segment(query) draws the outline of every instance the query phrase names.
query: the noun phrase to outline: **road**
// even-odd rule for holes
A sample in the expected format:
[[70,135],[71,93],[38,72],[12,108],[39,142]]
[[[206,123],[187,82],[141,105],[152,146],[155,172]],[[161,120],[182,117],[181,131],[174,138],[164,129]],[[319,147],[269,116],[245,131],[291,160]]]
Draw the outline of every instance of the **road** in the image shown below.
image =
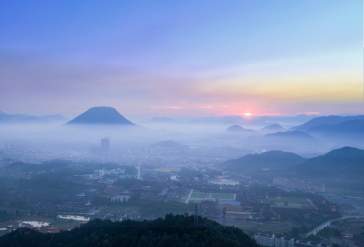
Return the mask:
[[328,226],[330,226],[333,221],[346,219],[351,218],[363,218],[363,216],[342,216],[344,217],[337,218],[326,222],[320,225],[312,230],[306,234],[306,237],[312,234],[312,235],[316,235],[319,231]]

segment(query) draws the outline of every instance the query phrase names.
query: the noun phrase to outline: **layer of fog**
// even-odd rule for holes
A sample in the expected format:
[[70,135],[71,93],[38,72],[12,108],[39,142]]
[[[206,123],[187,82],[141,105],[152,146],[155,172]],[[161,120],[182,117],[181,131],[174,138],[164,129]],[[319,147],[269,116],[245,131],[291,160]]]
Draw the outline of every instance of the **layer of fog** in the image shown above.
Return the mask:
[[217,147],[226,148],[231,148],[234,150],[240,150],[241,154],[252,153],[259,153],[271,150],[279,150],[293,152],[308,157],[314,154],[325,153],[335,148],[346,146],[350,146],[360,148],[364,148],[364,144],[359,140],[350,138],[338,138],[324,139],[316,135],[300,131],[292,131],[289,129],[277,133],[261,130],[263,126],[259,125],[255,126],[241,126],[248,131],[234,132],[226,131],[230,124],[222,124],[161,123],[142,126],[138,125],[134,126],[97,125],[93,126],[73,125],[73,126],[49,124],[13,124],[0,126],[0,149],[15,147],[45,147],[63,150],[72,150],[88,152],[91,147],[99,147],[101,138],[109,138],[110,142],[110,146],[114,151],[123,150],[129,148],[137,148],[142,149],[147,148],[154,143],[167,140],[172,140],[179,144],[188,146],[189,148],[197,150],[204,148],[213,148]]

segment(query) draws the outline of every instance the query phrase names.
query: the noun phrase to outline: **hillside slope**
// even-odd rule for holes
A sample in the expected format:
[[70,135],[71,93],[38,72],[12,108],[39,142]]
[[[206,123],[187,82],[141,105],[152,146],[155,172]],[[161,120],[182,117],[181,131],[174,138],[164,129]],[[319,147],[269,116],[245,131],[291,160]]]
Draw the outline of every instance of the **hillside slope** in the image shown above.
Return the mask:
[[273,169],[282,169],[287,167],[296,165],[304,162],[306,159],[296,154],[288,152],[278,151],[270,151],[265,153],[257,154],[249,154],[240,158],[227,161],[221,164],[221,167],[224,167],[225,169],[234,171],[259,170],[264,168]]
[[14,231],[5,235],[0,238],[0,246],[5,246],[9,247],[22,246],[32,247],[51,246],[83,247],[102,246],[176,246],[197,246],[201,247],[208,246],[234,246],[255,247],[259,246],[253,240],[240,229],[235,227],[225,227],[211,220],[199,217],[199,222],[198,227],[194,227],[194,216],[173,215],[169,214],[163,219],[159,219],[148,221],[134,221],[128,220],[120,222],[112,222],[108,220],[94,220],[87,223],[78,228],[75,228],[70,231],[65,231],[57,233],[43,234],[33,230],[29,234],[25,235],[20,231]]
[[75,124],[90,125],[100,124],[109,125],[134,125],[134,124],[121,115],[117,110],[111,107],[93,107],[86,111],[67,123],[67,125],[77,125]]

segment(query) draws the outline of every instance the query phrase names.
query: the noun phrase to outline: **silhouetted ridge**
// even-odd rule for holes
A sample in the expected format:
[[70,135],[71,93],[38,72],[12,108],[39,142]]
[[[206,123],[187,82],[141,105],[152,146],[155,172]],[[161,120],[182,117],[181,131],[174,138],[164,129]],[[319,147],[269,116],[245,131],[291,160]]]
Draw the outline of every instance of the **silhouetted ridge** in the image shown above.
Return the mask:
[[230,127],[226,129],[226,131],[231,132],[254,132],[254,131],[250,129],[246,129],[242,127],[239,125],[234,125],[230,126]]
[[87,125],[102,124],[123,125],[134,125],[134,124],[121,115],[117,110],[111,107],[93,107],[88,110],[67,123],[68,124],[82,124]]
[[271,134],[268,134],[264,136],[267,137],[274,137],[291,138],[311,138],[313,139],[314,137],[305,132],[301,131],[289,131],[287,132],[279,132]]
[[325,125],[321,125],[309,128],[307,131],[311,133],[327,135],[331,135],[332,136],[337,135],[341,136],[342,135],[347,135],[364,136],[364,120],[356,119],[357,120],[352,120],[343,122],[336,124]]
[[278,124],[273,124],[268,126],[267,126],[261,129],[261,131],[283,131],[286,129],[284,128]]
[[44,234],[30,229],[26,235],[19,229],[0,237],[0,246],[5,246],[9,247],[18,246],[25,246],[29,247],[38,246],[58,246],[79,247],[102,246],[148,246],[152,247],[157,246],[196,246],[203,247],[212,246],[259,247],[253,239],[252,239],[239,228],[230,226],[223,226],[216,222],[205,218],[198,217],[198,227],[194,226],[194,216],[188,216],[167,214],[165,218],[147,221],[138,221],[126,220],[119,222],[113,222],[109,220],[102,220],[96,219],[69,231],[64,231],[57,233],[50,233]]
[[234,171],[250,169],[275,168],[284,168],[290,166],[292,166],[303,163],[306,159],[296,154],[290,152],[276,151],[269,151],[264,153],[258,154],[249,154],[240,158],[226,161],[220,165],[224,167],[229,170],[234,170]]
[[302,125],[298,126],[292,128],[292,130],[306,130],[313,127],[323,125],[329,125],[338,124],[342,123],[346,121],[359,120],[364,120],[364,115],[352,116],[343,117],[339,116],[331,115],[330,116],[318,117],[314,118]]
[[304,173],[320,174],[324,173],[333,172],[339,174],[344,171],[353,170],[353,169],[362,174],[364,174],[364,150],[359,149],[350,147],[342,147],[344,148],[337,149],[323,155],[309,159],[303,163],[295,167],[294,170]]
[[67,120],[66,118],[61,115],[56,114],[52,115],[36,116],[20,114],[7,114],[1,111],[0,112],[0,124],[44,124],[51,123],[66,122]]

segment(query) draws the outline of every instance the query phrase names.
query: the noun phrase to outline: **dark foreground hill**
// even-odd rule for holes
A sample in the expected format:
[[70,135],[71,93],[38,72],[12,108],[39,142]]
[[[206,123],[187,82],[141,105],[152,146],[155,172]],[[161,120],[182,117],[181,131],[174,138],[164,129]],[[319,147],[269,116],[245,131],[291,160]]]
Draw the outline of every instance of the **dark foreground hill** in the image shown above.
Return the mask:
[[339,149],[334,150],[324,155],[309,159],[301,164],[298,165],[293,168],[292,169],[303,176],[314,177],[338,177],[356,180],[357,175],[364,181],[364,151],[356,148],[348,147],[344,147]]
[[220,165],[228,170],[236,171],[259,170],[264,168],[275,169],[281,169],[303,163],[306,159],[296,154],[290,152],[276,151],[270,151],[265,153],[257,154],[249,154],[240,158],[226,161]]
[[255,247],[259,246],[253,240],[240,229],[235,227],[225,227],[213,221],[199,217],[199,223],[196,228],[193,223],[195,221],[193,216],[174,215],[169,214],[163,219],[159,219],[148,221],[134,221],[128,220],[120,222],[112,222],[108,220],[94,220],[71,230],[57,233],[53,233],[43,234],[33,230],[28,231],[17,230],[0,237],[0,246],[4,246],[11,247],[15,246],[40,247],[47,247],[51,246],[55,247],[62,246],[72,247],[113,246],[172,246],[176,247],[181,246],[222,246],[226,247],[234,246]]
[[344,148],[337,149],[320,156],[313,158],[307,160],[301,164],[287,169],[288,174],[282,175],[285,176],[298,178],[307,181],[311,181],[325,184],[328,191],[332,191],[335,190],[336,192],[345,193],[349,192],[356,195],[364,193],[364,150],[350,147],[342,147]]
[[101,125],[99,124],[106,125],[134,125],[134,124],[121,115],[117,110],[111,107],[93,107],[86,111],[67,123],[67,125],[96,125],[94,124]]

